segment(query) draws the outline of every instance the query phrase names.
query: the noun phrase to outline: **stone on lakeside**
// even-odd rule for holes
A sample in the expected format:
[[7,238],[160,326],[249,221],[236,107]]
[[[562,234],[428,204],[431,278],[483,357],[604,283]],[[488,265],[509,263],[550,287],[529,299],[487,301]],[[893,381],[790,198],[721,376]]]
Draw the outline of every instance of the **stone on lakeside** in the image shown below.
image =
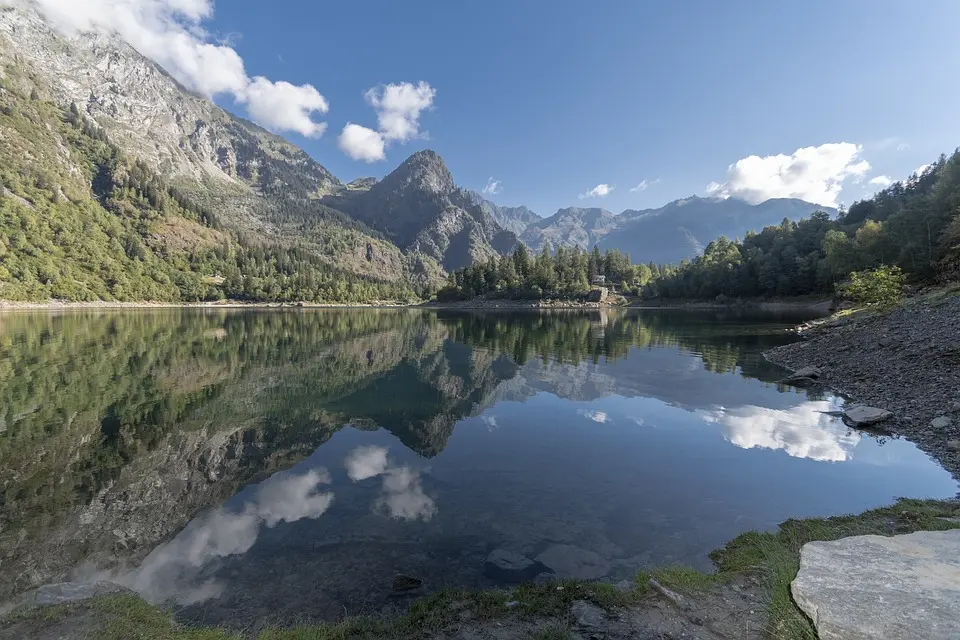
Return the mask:
[[802,546],[800,571],[790,587],[796,604],[812,619],[821,640],[863,640],[881,638],[888,640],[955,640],[960,637],[960,529],[932,532],[927,531],[890,537],[872,535],[856,536],[829,542],[817,541]]
[[856,426],[869,426],[889,419],[893,415],[890,411],[883,409],[861,405],[854,405],[844,410],[844,416]]

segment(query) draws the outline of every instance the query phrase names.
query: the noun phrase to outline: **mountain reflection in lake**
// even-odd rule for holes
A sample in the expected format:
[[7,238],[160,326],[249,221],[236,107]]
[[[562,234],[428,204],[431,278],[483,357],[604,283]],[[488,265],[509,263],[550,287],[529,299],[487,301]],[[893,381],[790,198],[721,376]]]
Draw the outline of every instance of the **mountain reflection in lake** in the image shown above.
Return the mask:
[[484,560],[495,549],[509,549],[539,560],[544,571],[593,579],[629,578],[639,567],[681,563],[709,569],[708,552],[744,530],[771,527],[789,517],[837,514],[875,507],[901,495],[945,498],[957,489],[950,476],[908,442],[873,438],[849,429],[828,413],[841,405],[835,397],[776,385],[783,372],[763,360],[761,351],[791,339],[785,331],[796,319],[705,312],[629,311],[526,313],[466,313],[400,310],[300,311],[161,310],[0,315],[0,599],[62,577],[118,580],[157,602],[176,602],[183,619],[245,626],[255,618],[310,620],[404,605],[390,590],[397,571],[424,579],[428,588],[495,585]]

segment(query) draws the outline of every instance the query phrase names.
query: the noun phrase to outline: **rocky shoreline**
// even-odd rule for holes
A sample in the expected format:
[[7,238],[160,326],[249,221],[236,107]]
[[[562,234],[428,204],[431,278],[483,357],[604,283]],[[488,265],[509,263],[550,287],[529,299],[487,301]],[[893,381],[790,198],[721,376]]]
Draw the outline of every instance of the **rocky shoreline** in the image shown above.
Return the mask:
[[432,302],[422,305],[423,308],[438,309],[481,310],[532,310],[555,309],[559,310],[568,309],[572,310],[622,308],[625,304],[614,302],[597,302],[559,299],[553,300],[546,299],[540,300],[522,300],[475,298],[470,300],[442,303]]
[[797,328],[802,341],[768,351],[765,355],[770,361],[795,371],[808,367],[819,369],[817,382],[856,402],[891,411],[891,417],[875,426],[887,432],[910,439],[960,481],[960,295],[918,298],[888,313],[857,312],[842,318],[810,323]]

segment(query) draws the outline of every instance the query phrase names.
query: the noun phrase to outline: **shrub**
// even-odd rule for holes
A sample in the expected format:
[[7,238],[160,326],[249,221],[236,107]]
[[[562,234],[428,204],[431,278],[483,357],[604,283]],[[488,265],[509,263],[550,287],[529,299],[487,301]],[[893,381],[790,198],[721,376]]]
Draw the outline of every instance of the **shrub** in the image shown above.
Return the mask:
[[905,276],[899,267],[882,265],[875,269],[850,273],[849,280],[839,286],[839,292],[846,297],[858,303],[871,305],[888,306],[896,304],[902,299],[903,295]]

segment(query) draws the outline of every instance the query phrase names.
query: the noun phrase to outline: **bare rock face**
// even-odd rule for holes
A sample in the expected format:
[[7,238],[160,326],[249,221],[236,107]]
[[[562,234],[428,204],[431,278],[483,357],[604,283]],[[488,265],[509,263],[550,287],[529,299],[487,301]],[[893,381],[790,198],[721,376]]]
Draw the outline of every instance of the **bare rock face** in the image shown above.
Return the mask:
[[796,604],[812,619],[821,640],[863,640],[881,638],[888,640],[944,640],[960,638],[960,529],[948,531],[916,533],[891,537],[870,535],[850,537],[831,542],[811,542],[802,547],[800,571],[790,587]]

